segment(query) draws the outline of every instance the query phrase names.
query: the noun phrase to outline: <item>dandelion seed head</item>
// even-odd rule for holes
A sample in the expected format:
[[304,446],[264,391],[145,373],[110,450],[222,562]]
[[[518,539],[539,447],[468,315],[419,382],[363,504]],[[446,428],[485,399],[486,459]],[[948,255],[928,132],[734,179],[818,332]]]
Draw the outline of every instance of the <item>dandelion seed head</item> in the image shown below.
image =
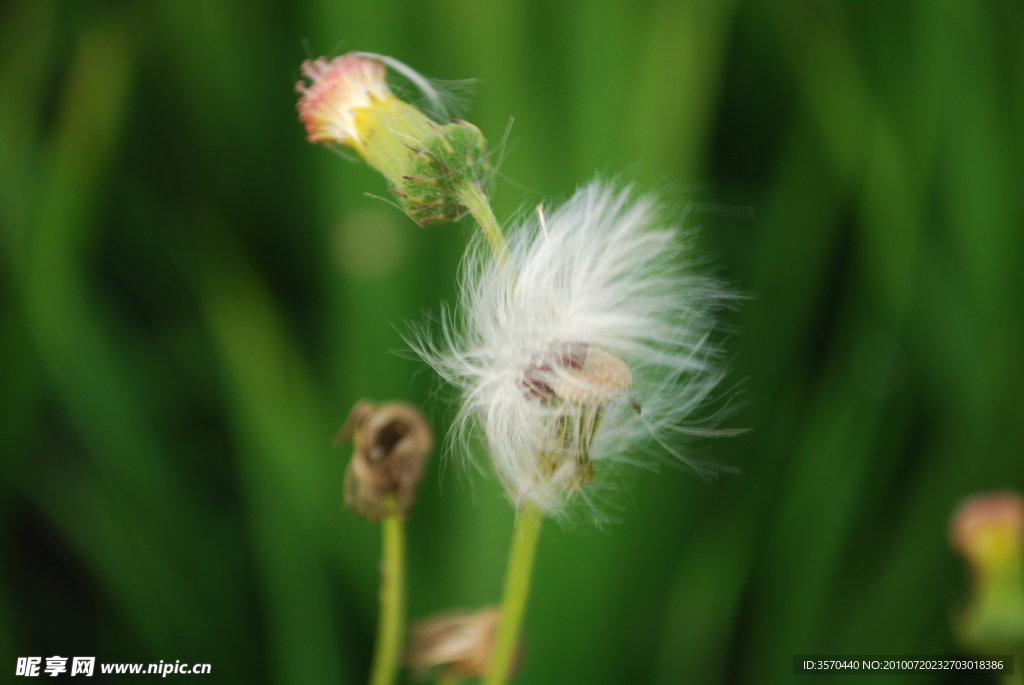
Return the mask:
[[452,448],[469,453],[473,428],[482,427],[495,469],[515,504],[531,500],[551,515],[563,515],[576,502],[595,506],[616,464],[636,463],[657,444],[687,461],[672,445],[723,377],[722,351],[714,341],[715,315],[730,298],[716,280],[694,272],[691,247],[651,196],[636,197],[631,191],[595,181],[581,189],[562,207],[526,220],[509,232],[507,258],[496,258],[480,244],[471,247],[463,263],[459,317],[444,317],[441,343],[421,334],[413,345],[428,362],[460,390],[463,401],[453,432]]

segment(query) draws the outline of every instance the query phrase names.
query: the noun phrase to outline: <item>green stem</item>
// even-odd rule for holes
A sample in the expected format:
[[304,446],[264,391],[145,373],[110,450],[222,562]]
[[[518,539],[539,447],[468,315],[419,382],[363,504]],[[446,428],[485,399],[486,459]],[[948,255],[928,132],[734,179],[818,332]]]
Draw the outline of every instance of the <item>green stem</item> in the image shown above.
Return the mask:
[[400,514],[391,514],[382,519],[383,554],[380,594],[381,606],[373,667],[370,680],[371,685],[392,685],[396,682],[403,648],[405,611],[405,519]]
[[459,685],[463,680],[461,677],[446,669],[441,672],[434,685]]
[[492,650],[488,673],[484,685],[505,685],[508,681],[519,638],[520,628],[527,603],[536,548],[544,513],[533,504],[528,503],[520,509],[515,527],[505,581],[500,623]]
[[503,261],[507,259],[508,251],[502,230],[494,214],[487,197],[480,187],[472,183],[467,183],[459,190],[459,197],[463,204],[473,216],[480,227],[492,250],[496,257]]
[[1024,681],[1024,657],[1024,651],[1019,651],[1014,654],[1014,675],[1004,675],[1002,678],[1003,685],[1021,685]]

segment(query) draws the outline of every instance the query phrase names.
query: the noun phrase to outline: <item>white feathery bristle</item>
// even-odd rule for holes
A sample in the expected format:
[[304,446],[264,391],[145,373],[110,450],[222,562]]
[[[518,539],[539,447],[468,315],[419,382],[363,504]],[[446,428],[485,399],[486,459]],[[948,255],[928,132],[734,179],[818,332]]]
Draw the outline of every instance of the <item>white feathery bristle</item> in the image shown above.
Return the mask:
[[480,240],[469,248],[463,264],[459,321],[443,319],[443,342],[438,345],[422,334],[413,344],[422,357],[461,392],[463,404],[453,430],[453,448],[469,454],[472,427],[483,427],[493,464],[514,503],[531,500],[551,515],[562,515],[572,502],[594,505],[613,463],[638,463],[638,456],[659,445],[708,476],[708,466],[682,457],[674,446],[692,414],[704,405],[723,374],[720,349],[711,341],[716,314],[728,297],[716,280],[692,272],[686,241],[677,226],[662,221],[656,200],[596,181],[578,190],[563,207],[523,222],[510,233],[508,258],[495,257]]

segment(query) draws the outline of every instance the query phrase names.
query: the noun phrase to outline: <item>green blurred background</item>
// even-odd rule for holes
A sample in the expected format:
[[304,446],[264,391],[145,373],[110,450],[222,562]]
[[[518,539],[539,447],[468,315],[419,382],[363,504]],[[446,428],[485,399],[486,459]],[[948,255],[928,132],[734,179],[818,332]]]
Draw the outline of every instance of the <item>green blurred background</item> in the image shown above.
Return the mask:
[[[494,195],[498,217],[565,196],[597,172],[623,176],[684,206],[716,273],[750,298],[728,319],[734,412],[726,425],[753,429],[742,437],[691,444],[694,454],[742,468],[712,484],[673,467],[629,474],[616,501],[621,524],[544,529],[529,616],[523,683],[788,683],[795,653],[954,653],[950,618],[966,596],[966,573],[945,542],[949,512],[968,493],[1024,485],[1024,10],[1020,2],[689,0],[357,1],[159,0],[144,3],[25,0],[0,4],[0,666],[9,675],[17,655],[95,655],[100,662],[176,660],[212,663],[211,683],[361,683],[368,673],[376,610],[378,530],[339,506],[346,450],[331,450],[330,440],[355,400],[401,398],[423,405],[442,433],[452,412],[430,375],[406,354],[398,329],[454,297],[455,270],[472,223],[423,229],[367,193],[385,195],[384,181],[364,166],[305,143],[292,92],[303,58],[361,49],[393,55],[432,77],[480,79],[465,115],[497,143],[514,117]],[[496,484],[434,459],[410,524],[411,615],[497,601],[513,515]],[[872,681],[960,682],[964,677],[904,675]]]

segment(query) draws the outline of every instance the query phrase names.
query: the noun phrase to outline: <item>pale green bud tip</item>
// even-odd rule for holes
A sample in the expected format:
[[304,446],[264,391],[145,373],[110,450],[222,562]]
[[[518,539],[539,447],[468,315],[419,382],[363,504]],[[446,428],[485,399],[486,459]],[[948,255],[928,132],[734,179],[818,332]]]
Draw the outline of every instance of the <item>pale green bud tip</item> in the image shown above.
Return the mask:
[[[303,63],[302,74],[311,81],[297,84],[296,89],[301,95],[298,108],[310,142],[346,145],[356,150],[368,164],[383,174],[406,213],[421,225],[453,221],[469,211],[463,199],[471,187],[481,192],[490,172],[487,144],[479,129],[468,122],[453,120],[446,124],[436,123],[415,107],[397,98],[387,86],[385,64],[399,64],[393,60],[360,53],[349,53],[329,61],[323,58]],[[416,74],[405,68],[405,75]]]

